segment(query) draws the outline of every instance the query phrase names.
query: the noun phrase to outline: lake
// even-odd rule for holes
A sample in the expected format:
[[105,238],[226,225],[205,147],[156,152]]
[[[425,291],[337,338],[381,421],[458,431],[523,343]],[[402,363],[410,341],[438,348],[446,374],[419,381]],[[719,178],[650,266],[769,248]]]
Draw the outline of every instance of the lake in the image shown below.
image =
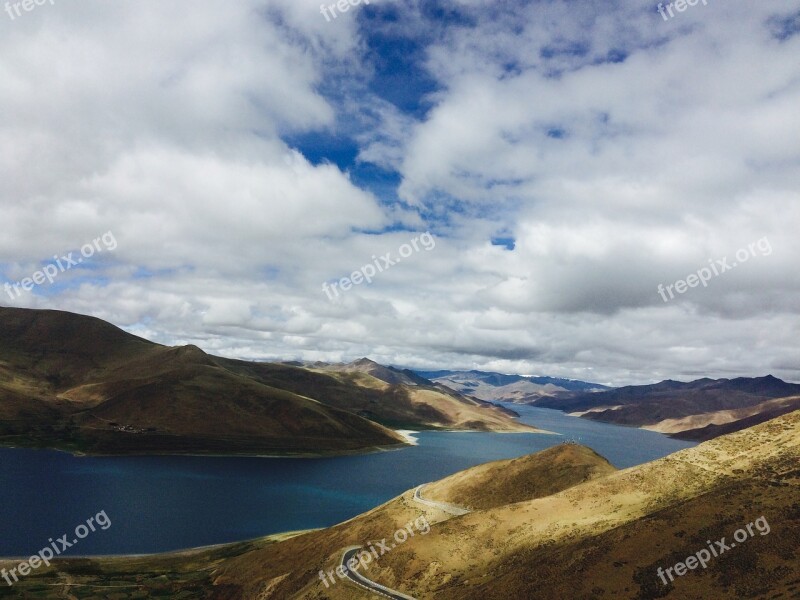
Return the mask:
[[425,432],[417,434],[419,446],[367,455],[327,458],[188,457],[184,456],[115,457],[76,457],[58,451],[0,448],[0,556],[30,556],[67,532],[72,540],[75,527],[103,510],[112,523],[107,530],[98,529],[63,554],[74,555],[127,554],[153,553],[248,539],[284,531],[329,526],[351,518],[419,484],[432,481],[483,462],[520,456],[548,448],[570,438],[594,449],[619,468],[637,465],[695,445],[643,430],[598,423],[564,415],[557,411],[525,406],[507,405],[521,414],[521,420],[562,435]]

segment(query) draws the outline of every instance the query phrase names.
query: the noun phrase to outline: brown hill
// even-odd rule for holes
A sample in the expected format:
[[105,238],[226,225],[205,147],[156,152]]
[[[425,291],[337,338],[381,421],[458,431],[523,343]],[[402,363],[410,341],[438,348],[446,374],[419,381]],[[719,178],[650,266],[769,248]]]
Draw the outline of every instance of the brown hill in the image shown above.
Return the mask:
[[361,417],[289,391],[273,388],[225,369],[197,347],[166,348],[134,336],[98,319],[57,311],[41,311],[4,308],[0,310],[0,441],[6,444],[52,446],[85,452],[104,453],[188,452],[195,453],[318,453],[347,452],[403,443],[402,438],[389,429]]
[[195,346],[171,348],[149,342],[95,318],[55,311],[0,308],[0,444],[46,446],[91,453],[188,453],[313,454],[361,451],[405,442],[390,427],[424,428],[432,427],[519,431],[537,431],[514,421],[499,408],[478,406],[466,399],[411,386],[388,384],[361,373],[323,373],[287,365],[256,364],[210,356]]
[[100,319],[61,311],[20,309],[0,307],[0,360],[3,364],[12,365],[22,374],[37,378],[40,384],[48,384],[53,388],[61,388],[79,383],[104,372],[109,368],[118,367],[140,354],[159,347],[158,345],[128,333]]
[[[800,411],[754,428],[717,439],[648,464],[598,477],[549,496],[503,505],[457,517],[414,503],[413,491],[344,524],[233,558],[215,572],[217,584],[239,589],[242,598],[367,599],[372,595],[344,581],[325,589],[318,577],[318,569],[329,570],[337,565],[343,548],[386,538],[424,513],[433,525],[428,535],[415,535],[376,561],[365,573],[371,580],[419,599],[600,598],[642,599],[663,597],[731,599],[745,597],[792,597],[800,582],[800,565],[795,557],[800,528]],[[744,544],[708,564],[707,570],[698,569],[663,586],[656,574],[706,547],[706,540],[730,539],[736,530],[763,517],[773,528],[768,538],[757,533]],[[484,481],[500,476],[508,465],[501,462],[480,475]],[[584,468],[584,454],[577,467]]]
[[[729,435],[647,464],[608,475],[545,498],[465,515],[433,529],[428,537],[411,539],[398,551],[388,555],[375,579],[390,586],[402,581],[406,591],[419,598],[651,598],[667,596],[678,598],[737,598],[748,595],[788,593],[800,578],[800,566],[793,551],[800,536],[800,412],[796,412],[748,430]],[[718,540],[762,517],[773,526],[772,537],[749,536],[746,545],[665,586],[658,580],[657,567],[664,569],[705,547],[707,540]]]
[[426,485],[424,489],[425,498],[444,503],[460,505],[473,510],[490,508],[548,496],[583,482],[613,473],[616,469],[605,459],[589,448],[574,444],[561,444],[538,453],[517,458],[486,463],[460,472],[432,484]]

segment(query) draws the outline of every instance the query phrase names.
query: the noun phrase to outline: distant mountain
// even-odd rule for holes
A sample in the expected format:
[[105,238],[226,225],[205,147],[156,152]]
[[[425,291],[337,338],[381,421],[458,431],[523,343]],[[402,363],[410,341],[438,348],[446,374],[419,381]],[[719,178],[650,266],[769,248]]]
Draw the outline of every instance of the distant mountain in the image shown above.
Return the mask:
[[99,319],[58,311],[0,308],[0,444],[55,447],[89,453],[166,453],[325,454],[360,451],[404,443],[404,438],[389,428],[444,428],[492,431],[539,431],[515,421],[507,411],[455,394],[421,386],[423,379],[372,364],[369,369],[380,375],[397,377],[392,385],[356,369],[340,373],[281,364],[253,363],[210,356],[196,346],[166,347],[135,336]]
[[[370,391],[383,394],[391,398],[391,402],[376,402],[374,397],[345,393],[333,395],[327,391],[319,394],[328,402],[391,427],[456,429],[505,432],[538,432],[542,431],[513,420],[520,415],[508,409],[480,399],[464,395],[444,386],[426,379],[411,371],[381,365],[367,358],[362,358],[350,363],[305,363],[307,371],[326,375]],[[293,382],[285,379],[280,384],[291,388]]]
[[683,440],[704,441],[723,435],[751,427],[796,410],[800,410],[800,396],[792,396],[763,402],[756,405],[738,409],[725,410],[691,416],[680,419],[668,419],[654,426],[646,426],[643,428],[670,434]]
[[488,401],[500,401],[524,403],[537,403],[541,398],[558,397],[570,397],[577,393],[589,393],[611,389],[603,385],[568,379],[547,377],[530,377],[472,370],[462,371],[442,370],[438,371],[416,371],[417,375],[448,387],[460,393],[469,395]]
[[682,439],[702,440],[739,430],[795,410],[799,407],[796,396],[800,396],[800,385],[788,383],[769,375],[761,378],[710,379],[705,378],[690,382],[667,380],[651,385],[629,386],[592,394],[583,394],[568,398],[548,398],[538,402],[539,406],[565,411],[588,419],[661,431]]
[[344,364],[332,364],[321,366],[320,368],[346,373],[365,373],[389,384],[395,384],[431,386],[434,385],[431,381],[417,374],[410,370],[402,370],[392,367],[382,365],[368,358],[362,358],[350,363]]

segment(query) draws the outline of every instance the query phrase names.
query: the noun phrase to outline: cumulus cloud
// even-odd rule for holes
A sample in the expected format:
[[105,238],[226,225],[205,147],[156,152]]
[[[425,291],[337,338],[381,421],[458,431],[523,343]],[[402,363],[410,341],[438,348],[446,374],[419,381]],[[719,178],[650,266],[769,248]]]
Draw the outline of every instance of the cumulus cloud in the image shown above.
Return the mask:
[[[94,314],[163,343],[196,343],[211,352],[247,358],[350,359],[361,356],[410,367],[468,367],[573,377],[608,383],[644,382],[664,378],[774,374],[800,381],[796,335],[800,328],[797,226],[800,222],[800,72],[799,1],[701,3],[665,22],[651,4],[630,0],[609,4],[553,0],[507,3],[484,0],[362,4],[328,22],[311,0],[255,0],[227,5],[206,1],[46,4],[0,26],[0,219],[6,225],[0,243],[0,267],[7,281],[20,281],[47,260],[112,230],[119,246],[48,285],[3,302]],[[418,253],[331,301],[321,285],[342,278],[428,229],[438,237],[435,250]],[[765,237],[773,250],[665,304],[656,290]],[[325,151],[324,138],[347,139],[349,159]]]

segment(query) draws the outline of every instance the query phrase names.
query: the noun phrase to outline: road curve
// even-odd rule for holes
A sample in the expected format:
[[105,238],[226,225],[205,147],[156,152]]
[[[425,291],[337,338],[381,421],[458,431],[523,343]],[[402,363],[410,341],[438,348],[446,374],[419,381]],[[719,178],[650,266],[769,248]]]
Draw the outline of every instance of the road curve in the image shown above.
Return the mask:
[[[340,563],[348,580],[362,588],[377,595],[394,600],[416,600],[415,598],[379,584],[367,578],[357,571],[349,568],[347,562],[354,558],[362,550],[362,546],[351,546],[344,549]],[[413,501],[429,507],[438,509],[454,516],[458,516],[470,513],[470,510],[455,505],[428,500],[422,497],[421,491],[425,484],[419,486],[414,490]]]
[[439,509],[454,516],[458,516],[470,513],[471,511],[467,509],[450,504],[433,501],[422,498],[421,491],[425,484],[424,484],[417,487],[414,492],[413,500],[419,503],[430,507]]
[[355,557],[362,547],[358,546],[353,546],[345,549],[342,556],[341,565],[348,579],[360,587],[368,591],[393,600],[417,600],[413,597],[383,586],[368,579],[356,571],[350,569],[347,565],[348,561]]

